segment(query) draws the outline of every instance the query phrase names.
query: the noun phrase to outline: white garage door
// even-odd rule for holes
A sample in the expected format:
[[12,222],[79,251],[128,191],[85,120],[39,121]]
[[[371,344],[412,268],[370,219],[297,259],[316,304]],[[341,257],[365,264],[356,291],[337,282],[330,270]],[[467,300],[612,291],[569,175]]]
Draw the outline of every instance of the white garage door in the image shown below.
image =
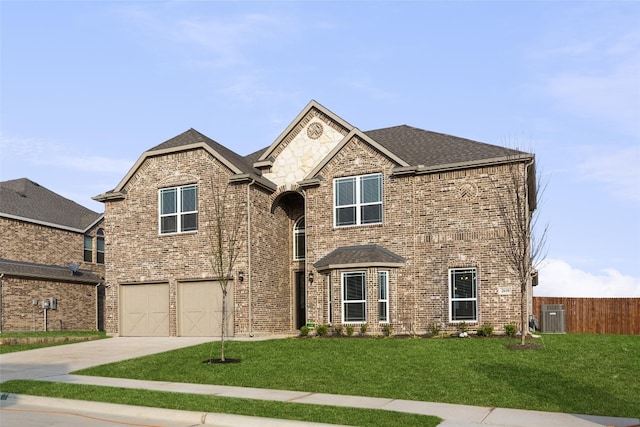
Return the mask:
[[[183,282],[178,284],[178,335],[183,336],[220,336],[221,332],[222,306],[222,290],[219,282]],[[233,297],[232,284],[229,282],[229,290],[227,294],[227,310],[225,330],[225,336],[232,336],[234,332],[233,323]]]
[[120,330],[122,336],[169,336],[169,287],[168,283],[162,283],[158,284],[147,284],[125,285],[120,286],[121,319]]

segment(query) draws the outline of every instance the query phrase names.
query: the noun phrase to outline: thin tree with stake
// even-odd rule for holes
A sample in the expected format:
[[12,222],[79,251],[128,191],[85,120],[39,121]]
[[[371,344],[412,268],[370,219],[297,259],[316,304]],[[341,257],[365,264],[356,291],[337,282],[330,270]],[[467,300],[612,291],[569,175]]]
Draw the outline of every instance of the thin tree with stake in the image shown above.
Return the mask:
[[235,196],[230,190],[235,189],[236,185],[217,185],[212,179],[211,183],[212,199],[211,205],[207,208],[209,215],[208,221],[209,227],[209,236],[211,252],[210,257],[213,271],[222,291],[221,324],[221,348],[220,361],[225,363],[225,339],[227,324],[227,298],[230,286],[233,280],[233,272],[240,250],[239,236],[242,223],[242,209],[236,197],[231,200],[229,196]]
[[503,180],[492,176],[491,180],[493,185],[498,215],[502,222],[503,231],[508,242],[507,246],[500,245],[498,250],[502,253],[508,265],[516,274],[521,289],[521,345],[525,344],[528,327],[527,309],[528,305],[528,291],[538,267],[545,257],[546,242],[548,223],[540,227],[538,203],[546,187],[541,181],[540,176],[536,173],[534,156],[527,154],[507,156],[508,161],[504,166],[507,172]]

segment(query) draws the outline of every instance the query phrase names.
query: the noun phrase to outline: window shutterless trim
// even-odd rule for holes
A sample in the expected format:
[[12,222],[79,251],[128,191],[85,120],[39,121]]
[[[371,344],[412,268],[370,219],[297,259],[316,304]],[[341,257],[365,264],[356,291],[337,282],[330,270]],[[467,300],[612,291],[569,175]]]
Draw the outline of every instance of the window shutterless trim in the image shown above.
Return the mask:
[[[478,322],[479,315],[478,310],[478,279],[477,268],[452,268],[448,270],[448,279],[449,321],[451,323],[469,322],[474,323]],[[470,280],[471,287],[465,291],[472,293],[471,296],[461,297],[455,297],[456,285],[456,275],[464,275],[466,274],[470,275],[468,279],[461,282],[460,286],[464,285],[467,280]],[[473,314],[473,318],[462,318],[454,317],[454,307],[455,303],[468,303],[473,302],[472,308]]]
[[[366,272],[362,271],[341,272],[341,318],[343,324],[361,324],[367,322],[367,304],[366,299],[367,295],[366,276]],[[359,284],[361,285],[362,299],[346,299],[348,289],[345,287],[346,277],[361,277],[362,282]],[[362,305],[362,319],[358,320],[352,320],[346,319],[347,307],[349,305]]]
[[[334,228],[343,227],[369,225],[379,224],[383,223],[383,180],[381,172],[370,174],[339,178],[335,178],[333,186],[334,191],[333,202]],[[365,186],[372,178],[376,179],[377,185],[373,188]],[[373,209],[373,213],[377,214],[379,209],[379,215],[368,218],[365,211]],[[350,216],[352,220],[340,219],[340,213],[344,213]],[[377,190],[377,194],[371,192],[372,189]],[[351,186],[347,185],[352,182]]]
[[378,271],[378,319],[379,323],[389,323],[389,271]]
[[[193,232],[198,230],[198,184],[190,184],[181,186],[163,188],[158,190],[158,231],[159,235],[166,235]],[[167,213],[163,213],[164,204],[164,196],[169,194],[173,192],[175,198],[171,211]],[[195,191],[192,210],[185,209],[184,202],[184,193],[191,190]],[[175,223],[171,230],[173,231],[163,231],[163,219],[175,218]],[[194,222],[195,226],[185,229],[185,219],[191,219],[190,216],[195,216]]]

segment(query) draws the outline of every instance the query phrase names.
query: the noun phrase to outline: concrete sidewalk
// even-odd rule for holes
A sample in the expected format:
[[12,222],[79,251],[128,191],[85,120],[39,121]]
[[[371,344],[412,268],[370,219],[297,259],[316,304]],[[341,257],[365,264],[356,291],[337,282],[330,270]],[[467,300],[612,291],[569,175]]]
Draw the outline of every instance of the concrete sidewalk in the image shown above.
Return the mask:
[[[640,424],[640,419],[629,419],[587,416],[514,409],[494,408],[392,399],[337,395],[291,391],[226,386],[148,381],[126,379],[69,375],[71,371],[87,367],[193,345],[203,342],[211,342],[211,338],[192,339],[188,338],[114,338],[110,339],[0,355],[0,378],[4,381],[11,379],[34,379],[45,381],[84,384],[164,391],[309,404],[376,409],[437,416],[443,419],[442,427],[510,426],[515,427],[593,427],[610,426],[623,427]],[[165,414],[167,410],[119,405],[118,413],[128,410],[145,413],[149,418],[154,418],[154,412]],[[245,419],[232,416],[239,423],[227,425],[269,425],[260,423],[274,420],[262,420],[251,417]],[[198,419],[219,418],[197,413]],[[55,405],[66,404],[59,399],[52,399]],[[89,402],[82,403],[96,408],[101,405]],[[77,401],[71,401],[72,408],[79,406]],[[11,397],[17,399],[30,399],[26,396]],[[39,398],[38,403],[46,402],[46,398]]]

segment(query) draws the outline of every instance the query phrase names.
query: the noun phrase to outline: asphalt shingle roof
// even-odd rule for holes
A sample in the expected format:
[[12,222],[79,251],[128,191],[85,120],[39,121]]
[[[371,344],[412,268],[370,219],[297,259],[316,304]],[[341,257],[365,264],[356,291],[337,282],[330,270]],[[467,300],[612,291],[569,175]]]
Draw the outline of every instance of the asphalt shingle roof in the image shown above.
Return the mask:
[[202,142],[207,144],[218,153],[233,164],[239,169],[245,173],[259,174],[258,170],[253,168],[252,162],[250,156],[243,157],[233,151],[194,129],[190,129],[148,150],[149,153],[165,149],[175,148],[183,146]]
[[314,267],[321,270],[328,267],[338,265],[350,265],[363,264],[376,265],[406,263],[405,259],[389,250],[377,245],[360,245],[356,246],[339,247],[322,258],[314,264]]
[[0,259],[0,274],[5,274],[9,276],[32,278],[47,280],[68,282],[97,284],[102,282],[101,278],[88,270],[79,270],[75,273],[70,269],[65,267],[59,266],[39,264]]
[[405,125],[391,127],[363,132],[368,136],[412,166],[423,165],[429,167],[460,163],[471,162],[525,154],[520,151],[445,134],[425,130]]
[[53,192],[26,178],[0,182],[0,215],[5,214],[58,226],[70,228],[83,231],[98,220],[102,215],[80,205]]

